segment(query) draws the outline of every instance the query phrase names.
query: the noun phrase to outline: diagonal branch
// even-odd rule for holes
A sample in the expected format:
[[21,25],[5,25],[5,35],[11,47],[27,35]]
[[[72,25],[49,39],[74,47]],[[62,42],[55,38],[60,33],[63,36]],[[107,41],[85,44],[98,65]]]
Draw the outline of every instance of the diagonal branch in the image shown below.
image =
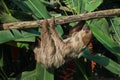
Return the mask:
[[[56,25],[61,24],[68,23],[76,21],[84,20],[88,20],[97,18],[110,17],[116,16],[120,16],[120,9],[111,9],[109,10],[105,10],[93,12],[86,13],[77,15],[65,16],[61,18],[57,18],[55,19],[55,23]],[[39,24],[41,27],[41,23],[42,25],[43,20],[38,20],[36,21],[26,21],[20,22],[6,23],[2,24],[2,28],[5,29],[17,29],[32,28],[39,27]],[[50,21],[50,19],[47,20]]]

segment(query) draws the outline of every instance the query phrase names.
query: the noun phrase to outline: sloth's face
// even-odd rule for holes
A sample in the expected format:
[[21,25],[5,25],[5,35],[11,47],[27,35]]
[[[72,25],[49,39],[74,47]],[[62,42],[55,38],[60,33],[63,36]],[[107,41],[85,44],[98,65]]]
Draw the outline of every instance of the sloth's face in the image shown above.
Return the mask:
[[92,36],[92,34],[91,30],[87,27],[83,27],[83,29],[81,31],[82,40],[86,46],[88,43],[89,43]]

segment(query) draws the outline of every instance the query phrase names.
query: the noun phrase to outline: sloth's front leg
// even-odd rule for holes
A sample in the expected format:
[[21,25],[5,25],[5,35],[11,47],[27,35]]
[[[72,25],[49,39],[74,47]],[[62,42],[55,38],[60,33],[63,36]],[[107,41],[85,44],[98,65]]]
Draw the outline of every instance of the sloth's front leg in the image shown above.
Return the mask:
[[61,38],[58,34],[55,29],[55,25],[53,24],[55,24],[55,20],[54,17],[52,17],[50,23],[50,27],[49,27],[51,34],[51,38],[53,39],[55,47],[55,51],[54,55],[50,55],[52,56],[51,60],[53,61],[53,65],[54,67],[58,67],[64,63],[65,62],[64,58],[65,58],[64,50],[65,44]]
[[42,25],[41,41],[41,51],[39,56],[40,56],[41,63],[45,65],[47,67],[52,66],[53,62],[52,59],[52,55],[54,55],[56,51],[54,42],[51,36],[51,34],[49,30],[49,24],[47,20],[44,20],[43,24]]
[[35,47],[34,51],[36,60],[38,63],[42,63],[45,67],[49,67],[52,66],[53,61],[50,60],[52,60],[52,56],[50,55],[54,55],[55,51],[55,46],[53,41],[51,37],[51,32],[50,34],[48,27],[49,29],[49,25],[47,20],[44,20],[42,25],[41,36],[41,42],[39,39],[38,42],[39,47]]

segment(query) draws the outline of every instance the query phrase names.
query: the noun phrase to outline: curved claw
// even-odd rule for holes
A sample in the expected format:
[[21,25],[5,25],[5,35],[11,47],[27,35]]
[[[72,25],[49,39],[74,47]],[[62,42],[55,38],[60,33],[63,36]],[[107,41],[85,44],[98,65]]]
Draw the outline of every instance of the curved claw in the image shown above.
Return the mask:
[[38,37],[37,39],[37,46],[39,49],[41,45],[41,41]]
[[55,17],[52,17],[50,21],[50,27],[53,28],[54,28],[55,22]]
[[49,25],[47,20],[45,19],[42,24],[42,28],[46,31],[47,29],[48,24]]

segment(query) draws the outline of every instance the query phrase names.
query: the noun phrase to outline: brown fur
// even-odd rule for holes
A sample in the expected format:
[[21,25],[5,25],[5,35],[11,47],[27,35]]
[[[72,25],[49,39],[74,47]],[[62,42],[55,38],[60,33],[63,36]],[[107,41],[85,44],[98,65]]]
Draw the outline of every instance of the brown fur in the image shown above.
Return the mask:
[[40,47],[35,47],[34,51],[35,55],[35,57],[38,63],[42,63],[44,66],[48,68],[49,67],[56,67],[56,68],[62,65],[67,59],[72,58],[70,59],[78,57],[79,53],[80,55],[81,50],[82,50],[86,47],[89,42],[91,38],[91,32],[90,30],[88,31],[82,29],[81,31],[75,33],[71,33],[74,34],[70,37],[66,39],[62,40],[57,33],[54,27],[54,18],[52,18],[50,24],[48,24],[47,20],[44,20],[43,24],[42,25],[41,41],[38,40]]

